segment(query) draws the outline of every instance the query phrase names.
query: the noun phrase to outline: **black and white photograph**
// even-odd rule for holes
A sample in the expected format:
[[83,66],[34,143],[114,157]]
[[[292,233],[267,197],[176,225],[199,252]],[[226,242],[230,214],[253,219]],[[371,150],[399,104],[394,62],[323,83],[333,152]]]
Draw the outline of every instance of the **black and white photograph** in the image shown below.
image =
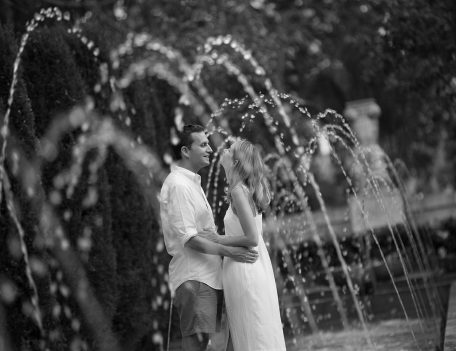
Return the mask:
[[0,351],[456,351],[456,46],[456,1],[447,0],[0,0]]

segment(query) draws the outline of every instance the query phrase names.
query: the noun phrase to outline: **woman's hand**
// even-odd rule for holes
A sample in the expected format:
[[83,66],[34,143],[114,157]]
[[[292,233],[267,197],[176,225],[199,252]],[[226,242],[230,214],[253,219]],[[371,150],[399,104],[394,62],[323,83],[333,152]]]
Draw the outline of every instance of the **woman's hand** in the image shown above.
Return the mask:
[[198,235],[206,239],[216,243],[219,243],[219,239],[220,237],[214,230],[208,229],[203,229],[202,231],[198,233]]

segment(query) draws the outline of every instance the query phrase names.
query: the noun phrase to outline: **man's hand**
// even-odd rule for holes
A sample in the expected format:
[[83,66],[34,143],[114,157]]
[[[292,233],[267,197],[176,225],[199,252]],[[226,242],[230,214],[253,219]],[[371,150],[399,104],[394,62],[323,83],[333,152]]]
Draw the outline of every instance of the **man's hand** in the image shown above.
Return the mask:
[[234,260],[238,262],[247,263],[255,263],[258,258],[258,253],[256,250],[242,247],[227,247],[225,248],[229,251],[228,252],[227,256]]

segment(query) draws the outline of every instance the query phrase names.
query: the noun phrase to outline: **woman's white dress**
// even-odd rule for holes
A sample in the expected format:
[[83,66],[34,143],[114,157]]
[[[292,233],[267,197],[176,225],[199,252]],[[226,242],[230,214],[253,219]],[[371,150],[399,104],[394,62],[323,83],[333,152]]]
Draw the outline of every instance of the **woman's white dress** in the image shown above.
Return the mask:
[[[252,264],[237,262],[225,256],[223,263],[223,286],[228,319],[233,345],[235,351],[286,350],[284,336],[280,316],[277,292],[271,261],[262,236],[262,215],[258,214],[255,219],[259,234],[259,240],[256,249],[259,254],[258,260]],[[238,218],[229,206],[224,219],[225,229],[225,234],[229,236],[244,235]]]

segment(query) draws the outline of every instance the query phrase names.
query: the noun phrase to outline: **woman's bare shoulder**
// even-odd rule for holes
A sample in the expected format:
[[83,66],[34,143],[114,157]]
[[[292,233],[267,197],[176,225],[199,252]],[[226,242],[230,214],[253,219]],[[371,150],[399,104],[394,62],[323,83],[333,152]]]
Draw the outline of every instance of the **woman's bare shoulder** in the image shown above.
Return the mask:
[[257,214],[256,208],[253,201],[252,197],[248,188],[245,184],[242,183],[238,183],[231,191],[231,197],[234,202],[234,208],[236,211],[236,205],[240,206],[239,205],[241,201],[242,202],[248,205],[252,211],[253,215]]
[[241,182],[240,182],[234,186],[231,190],[231,195],[234,196],[240,196],[244,195],[248,197],[250,193],[250,192],[247,186]]

